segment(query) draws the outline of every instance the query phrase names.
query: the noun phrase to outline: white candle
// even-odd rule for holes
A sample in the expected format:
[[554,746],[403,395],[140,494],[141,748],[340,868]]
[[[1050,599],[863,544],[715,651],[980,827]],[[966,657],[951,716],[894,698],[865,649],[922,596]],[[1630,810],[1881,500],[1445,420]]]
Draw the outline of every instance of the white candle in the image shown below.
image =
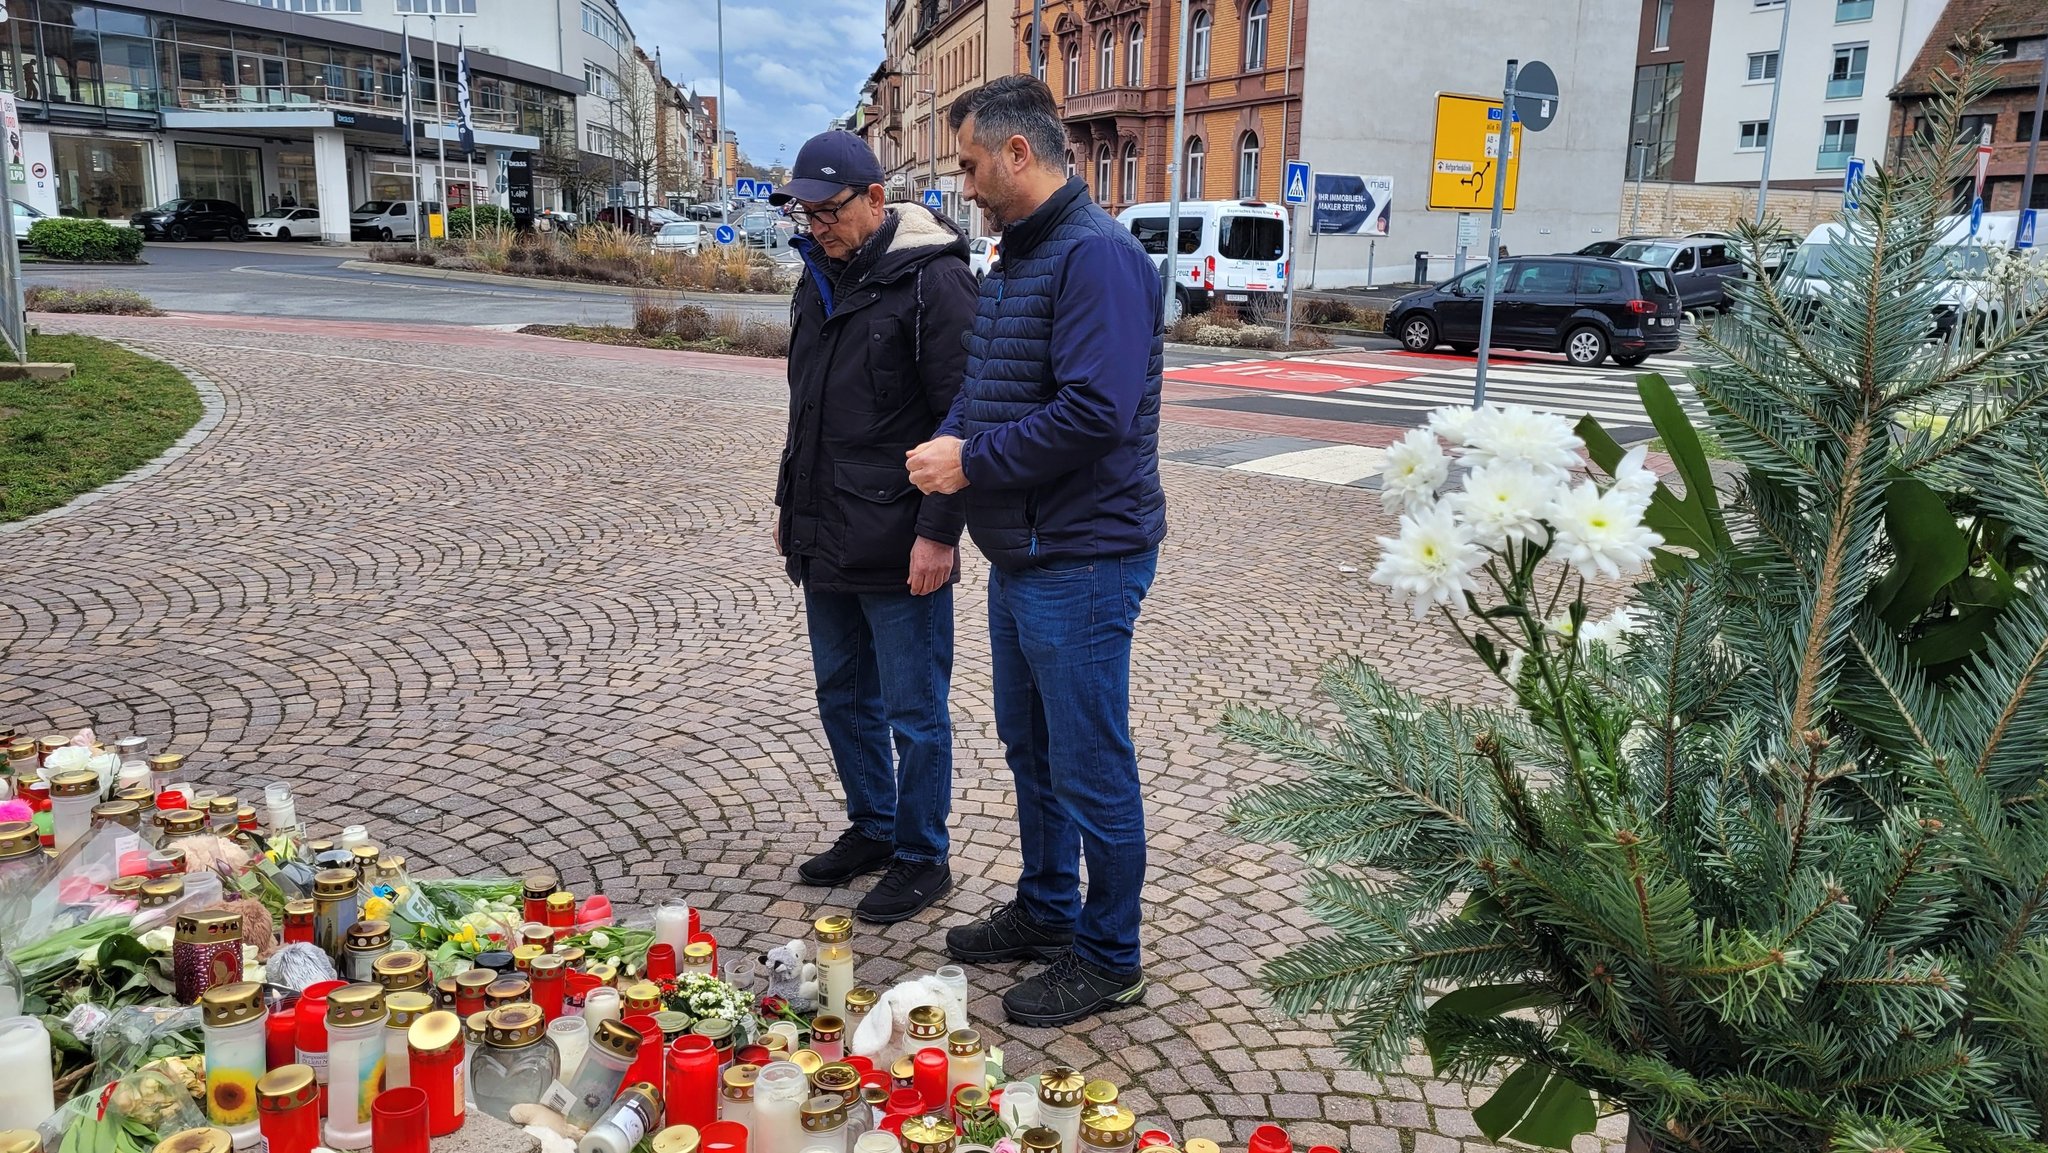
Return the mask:
[[656,911],[654,931],[656,944],[667,944],[673,947],[678,963],[688,939],[689,906],[683,902],[671,902],[661,905]]
[[756,1082],[750,1153],[799,1153],[803,1135],[801,1124],[801,1106],[809,1094],[808,1078],[799,1066],[787,1061],[776,1061],[762,1068]]
[[52,1069],[51,1038],[39,1018],[23,1016],[0,1022],[0,1128],[34,1129],[56,1112]]
[[350,825],[343,829],[338,839],[338,847],[350,850],[369,843],[369,835],[365,826],[357,825]]
[[288,783],[279,782],[268,784],[265,788],[265,800],[269,827],[272,832],[282,832],[297,825],[295,801]]
[[622,1014],[622,1002],[620,994],[615,988],[600,987],[590,991],[586,996],[583,1009],[583,1018],[592,1033],[603,1020],[619,1020]]

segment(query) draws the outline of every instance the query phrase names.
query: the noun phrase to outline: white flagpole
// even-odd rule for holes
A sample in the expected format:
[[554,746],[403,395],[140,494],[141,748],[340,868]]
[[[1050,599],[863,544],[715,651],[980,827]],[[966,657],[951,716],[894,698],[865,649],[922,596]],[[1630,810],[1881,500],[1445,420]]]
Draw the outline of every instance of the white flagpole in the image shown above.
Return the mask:
[[[416,67],[411,56],[408,18],[402,17],[402,30],[404,71],[402,97],[403,130],[407,143],[411,168],[414,211],[420,211],[421,195],[420,176],[418,166],[416,121],[417,111],[414,96],[416,88]],[[424,221],[415,220],[415,250],[422,248],[425,230]]]
[[[446,189],[446,134],[448,127],[445,109],[444,92],[446,85],[440,66],[438,30],[438,17],[430,14],[429,18],[433,41],[433,64],[436,104],[436,118],[441,123],[437,136],[437,166],[435,203],[443,217],[445,229],[445,214],[447,210]],[[423,219],[418,227],[427,227]]]

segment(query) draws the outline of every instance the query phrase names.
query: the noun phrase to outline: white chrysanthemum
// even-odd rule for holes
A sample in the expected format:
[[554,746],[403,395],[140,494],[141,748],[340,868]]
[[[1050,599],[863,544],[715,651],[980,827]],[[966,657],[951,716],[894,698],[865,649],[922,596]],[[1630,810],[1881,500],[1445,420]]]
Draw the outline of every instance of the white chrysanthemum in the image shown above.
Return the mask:
[[1476,409],[1465,406],[1450,406],[1437,409],[1430,413],[1427,420],[1428,430],[1448,443],[1458,447],[1467,443],[1474,423],[1486,409]]
[[1478,410],[1466,430],[1466,449],[1461,458],[1467,466],[1477,468],[1497,463],[1522,463],[1535,472],[1563,477],[1580,464],[1579,451],[1584,446],[1565,417],[1517,406]]
[[1617,609],[1603,620],[1587,622],[1580,630],[1576,640],[1582,645],[1588,647],[1599,643],[1617,652],[1626,647],[1627,635],[1637,628],[1638,623],[1625,607]]
[[1388,447],[1381,479],[1381,500],[1384,508],[1391,512],[1412,512],[1425,508],[1434,501],[1436,491],[1448,475],[1449,462],[1434,436],[1426,430],[1415,429]]
[[1509,541],[1531,540],[1543,534],[1541,519],[1559,487],[1559,480],[1550,474],[1540,474],[1523,464],[1498,464],[1468,472],[1463,490],[1449,498],[1448,503],[1467,527],[1476,543],[1487,548],[1500,548]]
[[1559,491],[1546,517],[1555,531],[1554,556],[1576,568],[1582,576],[1616,578],[1637,573],[1651,559],[1651,550],[1664,542],[1662,536],[1642,525],[1642,510],[1625,492],[1602,493],[1590,481]]
[[1392,589],[1397,600],[1408,602],[1412,617],[1422,619],[1435,604],[1448,605],[1454,613],[1463,611],[1465,593],[1476,590],[1470,574],[1485,561],[1486,556],[1448,507],[1436,506],[1402,516],[1400,536],[1393,538],[1378,538],[1384,552],[1370,579]]
[[1638,446],[1627,453],[1617,466],[1611,491],[1619,492],[1636,501],[1646,508],[1654,493],[1658,483],[1658,476],[1644,465],[1648,446]]

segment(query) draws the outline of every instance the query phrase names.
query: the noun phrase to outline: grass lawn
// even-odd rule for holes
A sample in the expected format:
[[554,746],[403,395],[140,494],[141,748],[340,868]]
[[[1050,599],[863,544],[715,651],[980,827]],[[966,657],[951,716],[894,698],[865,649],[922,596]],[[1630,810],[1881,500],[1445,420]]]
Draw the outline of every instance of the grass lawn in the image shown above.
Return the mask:
[[106,484],[160,454],[199,419],[203,408],[195,387],[174,368],[96,338],[73,335],[31,335],[30,360],[74,362],[75,376],[62,382],[0,381],[0,522],[18,520],[66,503],[76,495]]

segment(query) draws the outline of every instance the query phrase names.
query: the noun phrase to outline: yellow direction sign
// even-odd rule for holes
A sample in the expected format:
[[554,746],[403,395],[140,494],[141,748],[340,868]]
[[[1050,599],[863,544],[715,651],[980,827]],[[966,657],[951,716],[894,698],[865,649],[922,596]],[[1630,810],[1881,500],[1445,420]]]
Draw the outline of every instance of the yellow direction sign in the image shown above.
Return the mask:
[[[1501,178],[1500,132],[1504,119],[1501,100],[1439,92],[1436,99],[1436,124],[1427,209],[1485,213],[1492,209],[1495,180]],[[1505,170],[1504,211],[1515,211],[1519,170],[1524,145],[1522,124],[1513,125],[1513,146]]]

